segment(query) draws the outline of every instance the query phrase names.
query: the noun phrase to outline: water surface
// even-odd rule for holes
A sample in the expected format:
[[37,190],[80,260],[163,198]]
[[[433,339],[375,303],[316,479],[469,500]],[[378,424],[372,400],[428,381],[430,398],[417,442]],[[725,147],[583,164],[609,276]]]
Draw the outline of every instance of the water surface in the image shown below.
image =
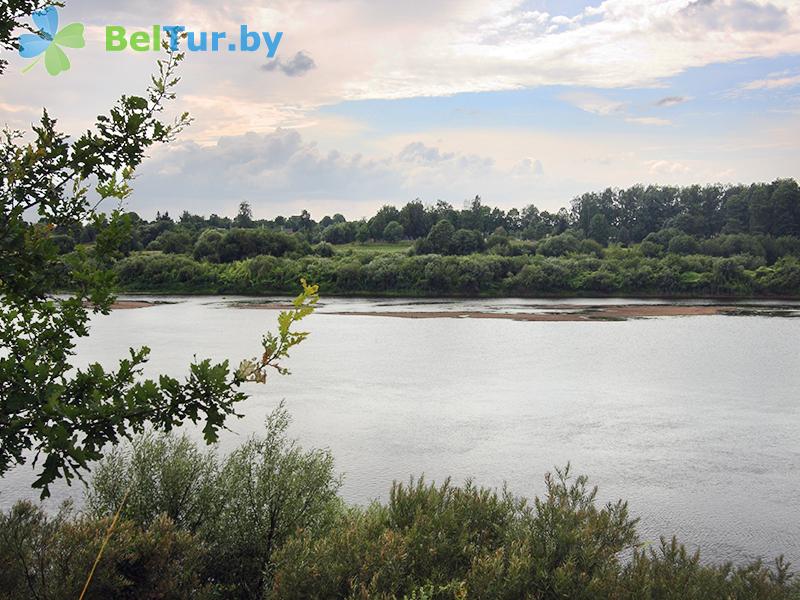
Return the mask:
[[[387,497],[391,481],[421,474],[438,482],[450,474],[458,483],[469,477],[488,487],[507,483],[513,492],[530,496],[544,492],[543,473],[570,460],[575,471],[588,474],[603,500],[629,499],[632,512],[641,518],[640,536],[647,541],[674,534],[691,546],[700,545],[704,559],[740,561],[783,554],[800,563],[800,412],[797,392],[800,382],[800,319],[759,316],[690,316],[606,322],[523,322],[493,319],[405,319],[330,313],[397,310],[532,311],[548,305],[622,302],[613,300],[515,300],[433,301],[326,299],[324,307],[303,324],[313,335],[291,355],[289,377],[273,376],[267,386],[247,385],[251,398],[239,408],[246,417],[230,422],[231,431],[222,435],[220,449],[225,452],[263,428],[264,418],[283,398],[294,419],[290,432],[307,447],[329,447],[346,479],[341,493],[351,503]],[[261,332],[274,327],[277,310],[244,310],[234,304],[251,299],[194,297],[148,308],[115,311],[94,321],[90,338],[79,343],[79,363],[98,361],[110,367],[131,346],[148,345],[152,350],[149,372],[183,376],[191,357],[238,360],[258,353]],[[30,497],[31,470],[25,467],[0,480],[0,504],[5,507],[18,497]],[[55,500],[81,495],[80,488],[56,487]]]

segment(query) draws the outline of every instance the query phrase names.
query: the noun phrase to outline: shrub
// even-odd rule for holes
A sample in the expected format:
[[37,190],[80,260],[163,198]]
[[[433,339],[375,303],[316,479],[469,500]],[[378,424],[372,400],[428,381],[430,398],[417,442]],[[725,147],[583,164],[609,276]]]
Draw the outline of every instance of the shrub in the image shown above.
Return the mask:
[[700,249],[700,245],[696,239],[691,236],[685,234],[681,234],[674,237],[669,241],[668,248],[669,253],[686,255],[699,253]]
[[[547,257],[529,254],[535,249],[530,242],[511,241],[496,245],[489,254],[453,255],[461,247],[460,230],[455,232],[446,255],[420,253],[429,243],[427,239],[417,240],[414,252],[394,253],[345,250],[330,256],[277,257],[264,255],[225,264],[198,262],[185,256],[154,253],[139,253],[120,260],[115,267],[123,289],[140,291],[268,293],[291,292],[301,277],[318,281],[329,293],[414,294],[553,293],[596,292],[722,294],[735,296],[755,293],[800,294],[800,284],[793,275],[797,259],[790,256],[776,260],[770,270],[758,270],[770,264],[762,255],[737,254],[727,258],[696,254],[661,254],[663,248],[654,242],[645,241],[632,250],[613,245],[604,249],[591,239],[578,240],[570,236],[555,236],[539,242],[540,253],[561,252],[572,246],[576,249],[567,256]],[[673,249],[683,243],[679,235],[672,238]],[[315,249],[326,255],[330,246],[321,244]]]
[[579,243],[578,250],[581,254],[585,254],[594,256],[600,258],[604,255],[604,250],[602,245],[593,239],[589,238],[583,240]]
[[579,241],[575,236],[570,233],[566,233],[548,237],[540,241],[537,247],[537,254],[550,257],[554,257],[563,256],[567,254],[577,252],[579,247]]
[[327,258],[333,257],[335,253],[333,247],[330,243],[324,242],[320,242],[313,247],[314,255]]
[[412,594],[421,586],[446,587],[466,574],[474,560],[483,553],[490,553],[502,548],[525,506],[524,502],[509,495],[468,484],[462,488],[450,484],[449,480],[438,486],[419,479],[406,485],[394,483],[388,505],[374,504],[366,509],[351,508],[324,536],[315,536],[304,532],[294,538],[280,553],[273,591],[275,598],[331,598],[363,597],[398,598]]
[[144,527],[162,513],[180,528],[195,532],[204,524],[214,519],[220,502],[218,483],[218,461],[214,450],[202,451],[186,436],[144,434],[129,448],[113,448],[94,469],[86,504],[88,513],[95,518],[102,518],[113,514],[123,505],[122,517]]
[[219,474],[218,487],[220,503],[217,517],[202,528],[202,535],[208,545],[213,560],[209,566],[209,577],[231,589],[229,598],[244,598],[261,599],[274,571],[273,553],[298,531],[316,532],[326,529],[341,505],[336,495],[341,482],[334,474],[332,457],[328,452],[315,450],[305,452],[285,436],[289,421],[288,413],[281,406],[268,417],[265,435],[260,438],[253,437],[229,456]]
[[201,261],[206,260],[212,262],[219,262],[220,258],[219,253],[220,245],[223,238],[223,233],[215,229],[206,229],[200,235],[197,240],[193,249],[193,256],[196,260]]
[[[27,502],[19,502],[7,513],[0,514],[0,598],[11,600],[78,598],[111,522],[111,518],[95,519],[75,516],[68,505],[51,518],[42,509]],[[142,528],[127,519],[119,521],[114,530],[112,541],[106,547],[93,577],[85,600],[102,600],[106,599],[155,600],[165,598],[184,600],[209,598],[216,587],[212,581],[201,581],[202,565],[206,558],[204,545],[191,533],[178,529],[166,516],[159,516]]]
[[[452,237],[452,242],[448,252],[459,255],[467,255],[483,251],[485,247],[483,236],[478,231],[463,229],[456,230]],[[497,244],[508,243],[507,237],[501,239]]]
[[108,513],[119,506],[119,491],[129,489],[129,501],[105,549],[89,589],[87,599],[210,599],[447,598],[619,600],[658,599],[708,599],[797,600],[800,587],[780,557],[771,568],[758,561],[739,567],[703,564],[698,553],[691,554],[674,539],[649,549],[640,544],[625,501],[598,505],[596,491],[583,476],[573,478],[568,467],[546,477],[546,495],[530,502],[505,490],[481,488],[470,482],[458,487],[447,480],[439,486],[419,479],[393,485],[387,502],[345,508],[336,495],[339,484],[327,452],[304,452],[285,436],[288,418],[281,406],[268,418],[266,436],[249,440],[219,465],[185,438],[144,436],[131,451],[107,458],[93,479],[86,515],[76,515],[68,504],[52,517],[27,501],[0,515],[0,599],[77,598],[112,521]]

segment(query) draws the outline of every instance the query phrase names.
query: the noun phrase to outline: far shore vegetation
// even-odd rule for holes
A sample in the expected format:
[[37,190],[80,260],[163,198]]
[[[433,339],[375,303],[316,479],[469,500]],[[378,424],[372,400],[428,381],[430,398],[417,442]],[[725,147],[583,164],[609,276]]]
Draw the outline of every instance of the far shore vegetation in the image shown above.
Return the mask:
[[[785,179],[766,184],[729,186],[715,185],[680,187],[640,186],[584,194],[556,213],[540,211],[533,205],[507,211],[487,206],[477,196],[460,210],[442,201],[428,206],[417,200],[400,207],[384,206],[372,218],[349,222],[339,213],[316,220],[306,211],[294,216],[255,220],[250,205],[243,202],[235,217],[201,216],[184,212],[174,220],[166,211],[150,222],[131,212],[121,216],[130,226],[130,237],[114,267],[120,289],[127,292],[230,294],[294,293],[299,277],[317,282],[327,295],[422,296],[624,296],[697,297],[800,297],[800,190],[795,179]],[[91,247],[102,224],[86,223],[56,228],[51,235],[64,257]]]

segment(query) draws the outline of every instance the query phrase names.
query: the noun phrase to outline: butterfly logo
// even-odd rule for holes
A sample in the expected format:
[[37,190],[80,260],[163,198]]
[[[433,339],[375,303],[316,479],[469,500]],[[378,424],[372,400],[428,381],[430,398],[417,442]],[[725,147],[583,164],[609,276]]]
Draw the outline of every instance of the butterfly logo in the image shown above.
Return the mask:
[[39,57],[34,62],[24,69],[23,73],[27,72],[39,62],[43,53],[46,70],[49,74],[55,76],[70,69],[70,62],[62,47],[73,48],[81,48],[85,47],[84,32],[84,25],[80,23],[71,23],[59,31],[58,27],[59,21],[58,12],[55,7],[51,6],[32,14],[33,21],[39,30],[36,34],[24,34],[19,37],[19,54],[24,58],[30,58]]

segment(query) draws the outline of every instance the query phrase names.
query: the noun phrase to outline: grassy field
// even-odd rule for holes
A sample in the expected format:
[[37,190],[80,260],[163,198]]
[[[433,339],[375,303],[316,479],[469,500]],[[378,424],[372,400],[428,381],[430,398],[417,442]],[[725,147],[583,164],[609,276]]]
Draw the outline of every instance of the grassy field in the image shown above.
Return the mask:
[[338,253],[342,253],[348,250],[358,253],[405,253],[414,243],[410,241],[402,241],[395,243],[359,243],[355,242],[333,246]]

